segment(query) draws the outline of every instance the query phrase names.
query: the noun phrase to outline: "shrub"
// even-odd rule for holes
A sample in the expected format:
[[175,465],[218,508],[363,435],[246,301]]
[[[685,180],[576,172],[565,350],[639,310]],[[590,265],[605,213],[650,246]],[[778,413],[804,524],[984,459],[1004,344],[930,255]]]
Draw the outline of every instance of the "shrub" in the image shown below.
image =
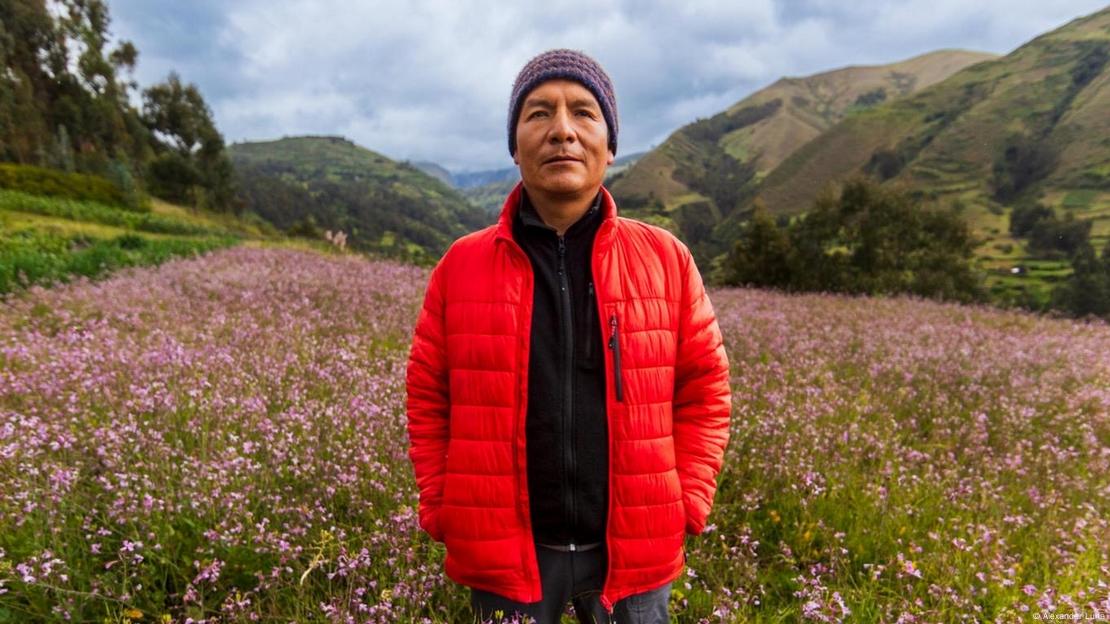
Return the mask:
[[207,227],[155,213],[136,213],[96,202],[36,196],[16,191],[0,190],[0,208],[73,220],[92,222],[119,227],[157,233],[187,235],[221,234],[223,233]]
[[124,208],[143,210],[133,201],[130,205],[125,191],[104,178],[87,174],[71,173],[35,166],[9,163],[0,163],[0,188],[13,190],[35,195],[57,197],[79,200],[92,201]]
[[976,302],[987,298],[978,275],[973,271],[970,260],[975,242],[957,210],[921,206],[908,193],[882,186],[870,178],[856,177],[845,182],[839,192],[827,187],[804,218],[787,226],[784,232],[758,207],[727,262],[731,273],[725,281],[800,290],[880,294],[910,293],[933,298]]

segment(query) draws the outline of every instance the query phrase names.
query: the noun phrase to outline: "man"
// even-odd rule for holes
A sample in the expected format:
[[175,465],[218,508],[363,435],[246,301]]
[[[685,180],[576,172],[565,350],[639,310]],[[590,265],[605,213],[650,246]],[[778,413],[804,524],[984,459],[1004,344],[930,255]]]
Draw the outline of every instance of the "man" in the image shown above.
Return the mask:
[[729,435],[729,365],[713,309],[688,248],[666,230],[617,215],[616,203],[601,182],[616,153],[618,120],[611,80],[592,57],[560,48],[530,59],[516,79],[509,105],[508,145],[522,178],[505,200],[496,224],[456,240],[432,271],[416,326],[407,370],[409,451],[419,490],[419,523],[433,539],[446,543],[446,576],[471,588],[471,605],[483,620],[498,612],[528,614],[543,624],[557,622],[569,599],[581,622],[666,622],[671,584],[685,567],[684,537],[701,534],[710,510]]

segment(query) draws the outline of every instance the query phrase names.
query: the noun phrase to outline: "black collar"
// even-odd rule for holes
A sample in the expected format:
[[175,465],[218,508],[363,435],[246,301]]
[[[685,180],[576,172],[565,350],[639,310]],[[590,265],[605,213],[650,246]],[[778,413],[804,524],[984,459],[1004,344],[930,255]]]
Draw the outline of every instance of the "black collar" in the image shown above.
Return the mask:
[[[553,232],[557,232],[556,228],[544,222],[529,199],[526,190],[522,189],[518,217],[521,223],[525,226],[542,228]],[[566,230],[565,235],[570,235],[584,229],[588,229],[588,225],[601,213],[601,192],[599,191],[593,202],[586,212]]]

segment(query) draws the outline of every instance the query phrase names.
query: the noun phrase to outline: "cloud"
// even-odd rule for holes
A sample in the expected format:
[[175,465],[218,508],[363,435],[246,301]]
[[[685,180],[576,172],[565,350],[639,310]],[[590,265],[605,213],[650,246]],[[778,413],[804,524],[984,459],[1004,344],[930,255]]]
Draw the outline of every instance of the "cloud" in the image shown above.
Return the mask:
[[552,47],[581,48],[599,61],[614,80],[620,118],[620,154],[649,149],[685,123],[717,112],[783,76],[802,76],[849,65],[893,62],[944,47],[1006,53],[1035,36],[1102,7],[1097,1],[1075,0],[1047,3],[1024,0],[908,0],[865,4],[828,0],[669,3],[660,1],[604,0],[593,2],[504,3],[491,1],[417,0],[405,3],[328,0],[245,0],[238,2],[155,0],[109,0],[115,35],[134,41],[140,52],[136,78],[143,87],[163,80],[171,68],[200,88],[228,142],[271,139],[297,134],[340,134],[392,158],[435,161],[455,171],[510,167],[506,133],[508,99],[515,74],[533,55]]

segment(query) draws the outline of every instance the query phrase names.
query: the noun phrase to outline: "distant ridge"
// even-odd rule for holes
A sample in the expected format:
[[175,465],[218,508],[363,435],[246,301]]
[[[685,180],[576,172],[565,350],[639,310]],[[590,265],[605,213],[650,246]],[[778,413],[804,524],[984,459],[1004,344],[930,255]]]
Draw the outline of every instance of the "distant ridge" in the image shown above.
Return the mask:
[[282,229],[310,228],[346,231],[350,247],[429,264],[440,257],[454,239],[488,224],[488,218],[481,210],[471,205],[449,185],[412,165],[395,161],[342,137],[325,135],[284,137],[279,140],[235,143],[228,147],[242,189],[251,209]]

